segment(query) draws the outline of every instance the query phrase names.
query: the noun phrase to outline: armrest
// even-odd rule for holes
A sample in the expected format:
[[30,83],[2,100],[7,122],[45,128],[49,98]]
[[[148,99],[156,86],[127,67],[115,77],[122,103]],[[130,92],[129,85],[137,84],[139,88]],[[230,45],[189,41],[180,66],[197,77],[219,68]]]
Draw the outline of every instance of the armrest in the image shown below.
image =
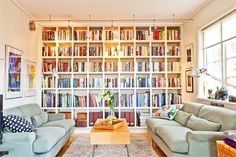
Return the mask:
[[191,154],[193,156],[217,156],[216,145],[216,140],[220,140],[224,138],[224,133],[222,132],[204,131],[191,131],[186,133],[186,139],[189,144],[189,154]]
[[32,143],[34,142],[36,138],[36,134],[33,132],[24,132],[20,133],[3,133],[3,143],[27,143],[25,142],[29,143],[28,142]]
[[65,114],[63,113],[58,113],[56,114],[48,114],[48,119],[49,123],[50,121],[63,120],[65,119]]

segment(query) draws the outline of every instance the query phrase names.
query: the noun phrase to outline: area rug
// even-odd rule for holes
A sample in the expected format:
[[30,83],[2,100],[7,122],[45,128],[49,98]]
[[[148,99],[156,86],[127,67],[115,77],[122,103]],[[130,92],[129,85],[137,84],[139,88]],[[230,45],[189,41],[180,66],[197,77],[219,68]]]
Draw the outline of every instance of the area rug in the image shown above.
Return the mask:
[[[148,142],[146,137],[142,134],[131,134],[131,142],[128,146],[130,157],[157,157],[156,153]],[[90,145],[89,136],[88,134],[79,134],[67,150],[64,155],[64,157],[91,157],[92,153],[93,145]],[[95,150],[95,157],[127,157],[127,153],[126,149],[124,145],[99,145]]]

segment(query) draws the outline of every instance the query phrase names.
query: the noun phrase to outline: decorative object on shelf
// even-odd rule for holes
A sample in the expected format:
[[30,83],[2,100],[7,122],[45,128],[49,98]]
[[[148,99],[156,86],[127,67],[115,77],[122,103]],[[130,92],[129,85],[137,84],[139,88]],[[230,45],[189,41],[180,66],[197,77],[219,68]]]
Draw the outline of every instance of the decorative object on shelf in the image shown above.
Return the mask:
[[25,60],[26,70],[26,75],[25,79],[26,77],[25,82],[26,80],[25,86],[26,84],[25,90],[26,88],[25,92],[25,96],[35,96],[36,94],[36,79],[35,81],[36,77],[36,63],[31,61]]
[[112,92],[110,91],[112,90],[107,90],[107,92],[106,90],[102,96],[102,99],[104,99],[106,104],[107,102],[108,104],[108,106],[110,110],[110,116],[107,117],[107,121],[106,122],[111,125],[112,125],[113,120],[115,116],[115,103],[114,105],[115,101],[115,98]]
[[22,55],[23,51],[20,50],[8,45],[6,45],[6,83],[6,99],[13,98],[22,97],[23,93],[22,92]]
[[190,68],[193,67],[194,63],[193,60],[194,62],[193,54],[194,56],[194,50],[193,52],[194,48],[193,43],[190,44],[186,46],[185,45],[186,53],[186,61],[185,59],[186,63],[185,66],[186,64],[186,68]]
[[214,94],[212,89],[208,89],[208,99],[214,99],[215,98],[215,94]]
[[195,92],[194,91],[193,77],[191,76],[190,75],[191,70],[186,70],[185,72],[185,76],[186,88],[186,92],[191,93]]
[[215,99],[217,99],[226,100],[228,97],[228,91],[225,86],[220,87],[222,88],[217,87],[217,91],[215,93]]

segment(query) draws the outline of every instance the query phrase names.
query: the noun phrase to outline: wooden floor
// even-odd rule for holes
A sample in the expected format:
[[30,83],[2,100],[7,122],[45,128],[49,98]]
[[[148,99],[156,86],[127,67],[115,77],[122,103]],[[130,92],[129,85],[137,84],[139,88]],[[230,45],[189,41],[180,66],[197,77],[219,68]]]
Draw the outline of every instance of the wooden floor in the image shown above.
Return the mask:
[[[67,142],[62,148],[56,156],[57,157],[61,157],[65,154],[66,150],[70,147],[71,143],[75,140],[78,135],[76,134],[75,134],[71,135],[71,136]],[[150,146],[151,144],[153,148],[156,153],[157,153],[158,157],[167,157],[162,151],[155,143],[153,144],[152,145],[152,140],[150,136],[146,133],[144,133],[144,135],[147,139],[150,144]]]

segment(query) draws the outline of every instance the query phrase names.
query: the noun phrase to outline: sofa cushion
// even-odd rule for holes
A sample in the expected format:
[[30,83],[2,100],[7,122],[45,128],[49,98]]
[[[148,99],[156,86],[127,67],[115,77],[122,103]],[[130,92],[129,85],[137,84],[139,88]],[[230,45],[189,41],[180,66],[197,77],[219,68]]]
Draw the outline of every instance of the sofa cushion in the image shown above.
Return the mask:
[[35,131],[35,130],[34,126],[30,122],[23,118],[19,116],[15,115],[6,115],[8,116],[3,116],[3,124],[4,128],[8,128],[4,130],[8,130],[13,133],[20,132],[31,132]]
[[185,127],[173,126],[158,126],[156,129],[156,133],[160,136],[169,148],[174,152],[183,153],[187,153],[188,151],[189,145],[187,141],[186,140],[186,133],[189,131],[191,131],[191,129]]
[[161,109],[157,111],[157,117],[159,118],[166,119],[170,119],[170,120],[174,119],[174,118],[176,115],[179,109],[180,109],[184,106],[181,104],[177,104],[175,105],[167,105],[162,108]]
[[236,122],[235,124],[236,111],[234,110],[227,109],[225,108],[212,106],[206,105],[204,106],[203,106],[199,112],[199,113],[198,117],[206,119],[212,122],[218,123],[221,124],[221,128],[220,131],[231,130],[236,130]]
[[187,122],[189,119],[191,115],[192,114],[179,110],[174,119],[175,121],[179,123],[183,126],[186,126]]
[[33,144],[33,151],[36,153],[45,153],[49,151],[65,134],[65,129],[64,129],[60,127],[38,127],[36,133],[36,139]]
[[196,116],[198,116],[198,114],[200,110],[204,105],[205,104],[195,103],[191,103],[193,102],[189,103],[184,103],[183,102],[184,106],[182,109],[183,111],[194,114]]
[[64,128],[66,132],[70,130],[75,124],[74,120],[70,119],[63,119],[65,120],[52,121],[47,123],[41,126],[44,127],[48,127],[55,126],[59,127]]
[[172,126],[181,126],[180,124],[174,121],[164,119],[152,118],[148,118],[146,121],[147,126],[154,132],[156,131],[156,127],[159,126],[165,125]]
[[219,131],[221,126],[220,124],[208,121],[208,120],[197,117],[193,115],[189,118],[189,119],[186,126],[189,128],[193,129],[191,130],[200,131]]
[[43,112],[39,114],[31,117],[31,120],[34,126],[37,127],[38,127],[46,123],[47,123],[48,119],[48,115],[47,112]]

